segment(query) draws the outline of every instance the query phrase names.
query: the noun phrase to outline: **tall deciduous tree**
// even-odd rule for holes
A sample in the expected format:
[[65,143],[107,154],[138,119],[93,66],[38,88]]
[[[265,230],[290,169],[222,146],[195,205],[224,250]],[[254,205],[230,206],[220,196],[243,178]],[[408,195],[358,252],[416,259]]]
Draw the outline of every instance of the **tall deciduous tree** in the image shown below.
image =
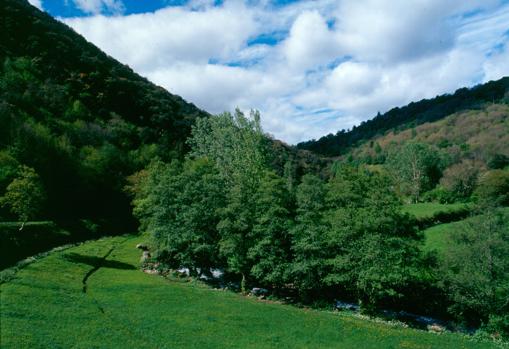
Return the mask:
[[288,279],[288,273],[291,256],[291,244],[290,231],[292,224],[289,210],[290,200],[286,181],[272,172],[266,172],[255,195],[255,210],[254,214],[256,219],[253,225],[252,232],[253,246],[249,249],[248,254],[252,264],[251,271],[251,275],[258,280],[269,286],[281,287]]
[[268,163],[266,144],[261,126],[259,113],[253,111],[248,118],[238,108],[234,114],[226,113],[210,118],[198,120],[192,131],[192,135],[188,143],[192,146],[191,157],[205,157],[214,162],[220,175],[226,183],[226,193],[227,204],[221,211],[221,219],[217,226],[220,237],[219,243],[221,255],[226,259],[228,271],[242,275],[241,288],[244,292],[253,264],[249,257],[249,252],[255,243],[253,237],[253,228],[257,221],[256,212],[256,195]]
[[337,285],[347,289],[356,294],[367,311],[384,298],[401,296],[400,290],[409,283],[418,259],[418,236],[413,228],[401,213],[400,203],[391,187],[389,178],[381,174],[369,171],[360,167],[355,168],[345,166],[338,171],[329,183],[326,203],[328,207],[326,216],[331,228],[327,233],[326,240],[329,253],[325,262],[329,269],[324,281],[331,286]]
[[297,287],[303,298],[307,299],[313,294],[313,290],[320,290],[323,285],[323,280],[326,274],[326,269],[324,261],[327,255],[326,244],[326,234],[329,229],[329,225],[325,220],[324,216],[325,212],[325,198],[326,192],[325,183],[319,178],[313,175],[304,175],[296,191],[297,209],[295,221],[295,225],[292,230],[292,239],[293,261],[291,269],[293,282]]
[[389,154],[388,163],[391,170],[394,176],[404,193],[410,195],[413,201],[417,202],[420,196],[423,192],[432,188],[436,183],[440,177],[440,158],[435,150],[427,144],[414,142],[410,142],[405,144],[402,148],[395,149]]
[[[490,211],[483,215],[471,219],[450,234],[448,244],[449,248],[445,250],[440,261],[442,280],[442,285],[454,303],[451,307],[452,312],[460,319],[475,322],[480,320],[485,321],[503,316],[509,320],[509,305],[508,301],[509,287],[509,214],[499,211]],[[506,324],[505,336],[509,337],[509,329]]]
[[446,169],[443,176],[440,181],[441,185],[459,199],[464,199],[470,197],[476,187],[480,173],[484,166],[482,163],[471,160],[465,160],[460,163],[455,164]]
[[191,147],[191,157],[207,157],[215,163],[220,173],[230,185],[239,184],[251,189],[256,187],[267,165],[267,150],[260,122],[260,114],[256,111],[252,111],[250,117],[246,117],[238,108],[234,114],[226,113],[208,118],[198,119],[192,130],[192,134],[188,142]]
[[159,258],[174,268],[188,267],[192,274],[200,273],[208,273],[211,267],[221,266],[218,247],[219,238],[216,227],[219,221],[218,210],[224,206],[224,184],[215,167],[208,159],[201,158],[193,160],[187,159],[183,165],[175,161],[171,164],[154,164],[142,178],[142,188],[137,190],[137,197],[134,201],[135,207],[135,212],[142,222],[144,227],[152,233],[159,252]]
[[17,215],[22,223],[20,230],[23,229],[24,225],[28,220],[36,218],[42,208],[45,198],[45,192],[39,177],[33,168],[22,165],[19,169],[19,173],[15,179],[7,186],[5,195],[0,199],[0,203],[9,207],[13,214]]

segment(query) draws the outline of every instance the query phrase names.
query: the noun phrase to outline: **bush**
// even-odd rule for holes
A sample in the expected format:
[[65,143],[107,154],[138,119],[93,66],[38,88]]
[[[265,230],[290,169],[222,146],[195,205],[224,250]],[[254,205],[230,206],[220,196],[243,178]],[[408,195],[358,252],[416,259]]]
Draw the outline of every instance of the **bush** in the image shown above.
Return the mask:
[[477,199],[482,203],[495,206],[498,205],[509,205],[509,171],[499,170],[493,170],[487,172],[480,178],[479,185],[474,194]]
[[457,199],[464,199],[470,197],[474,190],[477,184],[480,171],[484,168],[484,164],[471,160],[465,160],[460,163],[451,166],[445,170],[443,176],[440,181],[441,186],[446,190],[454,195]]
[[[508,214],[502,210],[488,210],[485,214],[469,220],[457,228],[453,234],[448,235],[448,248],[443,251],[439,260],[439,266],[442,286],[449,298],[454,303],[449,307],[450,313],[460,321],[473,325],[485,323],[489,329],[500,331],[507,330],[508,311],[507,296],[509,292],[509,245]],[[504,335],[509,335],[508,331]]]
[[489,159],[488,163],[488,167],[491,169],[503,169],[507,166],[509,166],[509,157],[503,154],[496,154],[491,158]]
[[457,201],[457,196],[452,192],[448,190],[441,186],[437,186],[437,187],[423,194],[422,198],[420,199],[424,202],[437,202],[443,204],[448,204],[453,203]]
[[488,323],[486,325],[482,326],[479,332],[488,334],[488,336],[494,339],[504,340],[505,341],[509,340],[509,314],[505,314],[501,315],[494,315],[490,316]]

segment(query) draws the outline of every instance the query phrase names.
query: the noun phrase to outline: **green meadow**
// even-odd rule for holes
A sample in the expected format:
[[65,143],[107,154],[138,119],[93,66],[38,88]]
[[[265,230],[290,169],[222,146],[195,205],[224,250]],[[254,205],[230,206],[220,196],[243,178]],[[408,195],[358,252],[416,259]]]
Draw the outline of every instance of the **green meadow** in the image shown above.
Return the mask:
[[[449,223],[443,224],[439,224],[426,229],[423,231],[425,239],[424,250],[426,251],[430,251],[434,250],[440,253],[448,248],[449,244],[448,236],[452,234],[461,229],[464,224],[469,222],[473,218],[467,218],[460,221]],[[509,213],[509,208],[500,209],[502,212]],[[507,222],[507,226],[509,230],[509,222]]]
[[456,211],[464,208],[468,205],[461,203],[448,204],[432,203],[419,203],[415,204],[408,204],[403,206],[403,212],[408,213],[413,215],[418,219],[434,217],[433,216],[440,212],[447,212]]
[[493,348],[494,344],[474,341],[462,335],[447,333],[439,335],[358,318],[352,314],[312,310],[260,300],[226,291],[215,290],[199,282],[184,280],[172,280],[143,273],[138,268],[140,253],[134,246],[144,239],[138,236],[105,238],[53,253],[19,270],[14,278],[1,285],[1,348],[282,348]]

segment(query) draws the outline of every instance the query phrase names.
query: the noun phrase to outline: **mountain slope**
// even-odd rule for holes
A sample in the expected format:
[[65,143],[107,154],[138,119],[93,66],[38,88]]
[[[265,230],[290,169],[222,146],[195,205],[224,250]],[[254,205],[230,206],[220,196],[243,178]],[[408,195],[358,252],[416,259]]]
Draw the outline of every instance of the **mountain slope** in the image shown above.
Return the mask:
[[438,148],[448,156],[450,162],[457,163],[465,159],[470,159],[488,164],[497,157],[509,157],[509,104],[491,104],[477,110],[469,110],[455,113],[435,122],[428,122],[400,132],[393,131],[381,136],[374,137],[368,141],[363,142],[345,154],[359,161],[367,163],[380,163],[391,148],[397,148],[410,141],[425,143]]
[[[165,160],[182,156],[186,149],[185,140],[195,119],[209,115],[181,98],[155,85],[105,54],[71,29],[22,0],[3,0],[0,4],[1,31],[0,40],[0,197],[10,183],[20,176],[21,165],[31,167],[40,178],[47,199],[32,219],[74,220],[81,219],[93,220],[93,225],[116,222],[118,228],[132,226],[129,201],[123,190],[126,176],[144,167],[150,160],[158,157]],[[11,220],[16,219],[4,205],[0,210],[0,219]]]
[[0,15],[3,20],[0,41],[0,59],[19,57],[27,57],[32,60],[46,80],[65,86],[72,97],[77,98],[96,116],[108,120],[112,112],[118,114],[125,120],[139,126],[151,128],[150,134],[144,137],[153,142],[162,136],[169,145],[175,145],[187,136],[189,128],[195,117],[207,115],[192,104],[185,102],[181,97],[173,95],[136,74],[128,67],[108,56],[64,24],[57,21],[47,14],[38,10],[23,0],[3,0],[0,9]]
[[341,130],[335,134],[330,134],[317,140],[312,140],[298,144],[297,148],[310,150],[316,153],[328,156],[337,156],[346,153],[350,147],[354,147],[359,143],[390,131],[404,130],[424,123],[436,121],[456,112],[471,109],[478,109],[488,102],[492,103],[509,99],[509,77],[505,77],[499,80],[490,82],[470,88],[460,88],[453,94],[447,94],[411,103],[406,106],[394,108],[383,114],[379,114],[373,119],[363,122],[349,131]]

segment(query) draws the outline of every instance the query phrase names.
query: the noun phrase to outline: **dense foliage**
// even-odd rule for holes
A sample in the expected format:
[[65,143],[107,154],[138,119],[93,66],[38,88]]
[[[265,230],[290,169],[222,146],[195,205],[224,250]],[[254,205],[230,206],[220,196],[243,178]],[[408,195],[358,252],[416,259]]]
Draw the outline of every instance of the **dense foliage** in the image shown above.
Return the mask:
[[509,291],[509,214],[495,210],[489,210],[486,214],[472,219],[457,228],[455,234],[450,234],[448,242],[449,248],[442,253],[440,262],[442,286],[453,301],[450,310],[458,317],[478,324],[483,322],[486,329],[490,329],[509,340],[509,305],[507,296]]
[[[405,216],[400,213],[399,200],[389,185],[390,178],[363,168],[345,167],[338,171],[328,183],[313,175],[306,175],[293,192],[292,179],[281,177],[270,170],[268,157],[257,114],[248,118],[238,111],[234,115],[226,114],[202,120],[194,127],[190,141],[193,150],[183,164],[154,164],[148,170],[148,175],[135,185],[135,211],[146,229],[152,232],[159,251],[159,257],[174,268],[185,267],[205,273],[211,267],[222,268],[241,277],[241,287],[257,284],[279,290],[291,284],[298,285],[298,290],[304,298],[314,292],[339,290],[363,300],[368,305],[375,304],[385,297],[396,297],[411,275],[418,238],[412,226],[405,223]],[[204,252],[206,256],[196,254],[196,250]]]
[[426,202],[451,203],[494,200],[503,205],[507,202],[504,195],[506,186],[504,177],[509,169],[507,161],[509,150],[509,134],[507,130],[509,126],[509,105],[505,103],[487,105],[478,110],[472,110],[456,113],[436,122],[428,123],[400,132],[396,130],[374,138],[359,145],[337,160],[339,164],[343,163],[358,165],[364,164],[377,171],[387,172],[394,178],[399,192],[407,202]]
[[[7,0],[0,3],[0,16],[2,20],[2,30],[0,34],[0,196],[4,204],[0,210],[0,219],[7,220],[47,219],[62,221],[89,219],[98,224],[117,231],[133,227],[129,198],[123,191],[125,177],[146,166],[155,156],[165,160],[181,157],[186,148],[185,140],[195,119],[208,114],[134,73],[131,69],[110,58],[71,29],[23,1]],[[41,193],[45,193],[45,205],[41,204]]]

